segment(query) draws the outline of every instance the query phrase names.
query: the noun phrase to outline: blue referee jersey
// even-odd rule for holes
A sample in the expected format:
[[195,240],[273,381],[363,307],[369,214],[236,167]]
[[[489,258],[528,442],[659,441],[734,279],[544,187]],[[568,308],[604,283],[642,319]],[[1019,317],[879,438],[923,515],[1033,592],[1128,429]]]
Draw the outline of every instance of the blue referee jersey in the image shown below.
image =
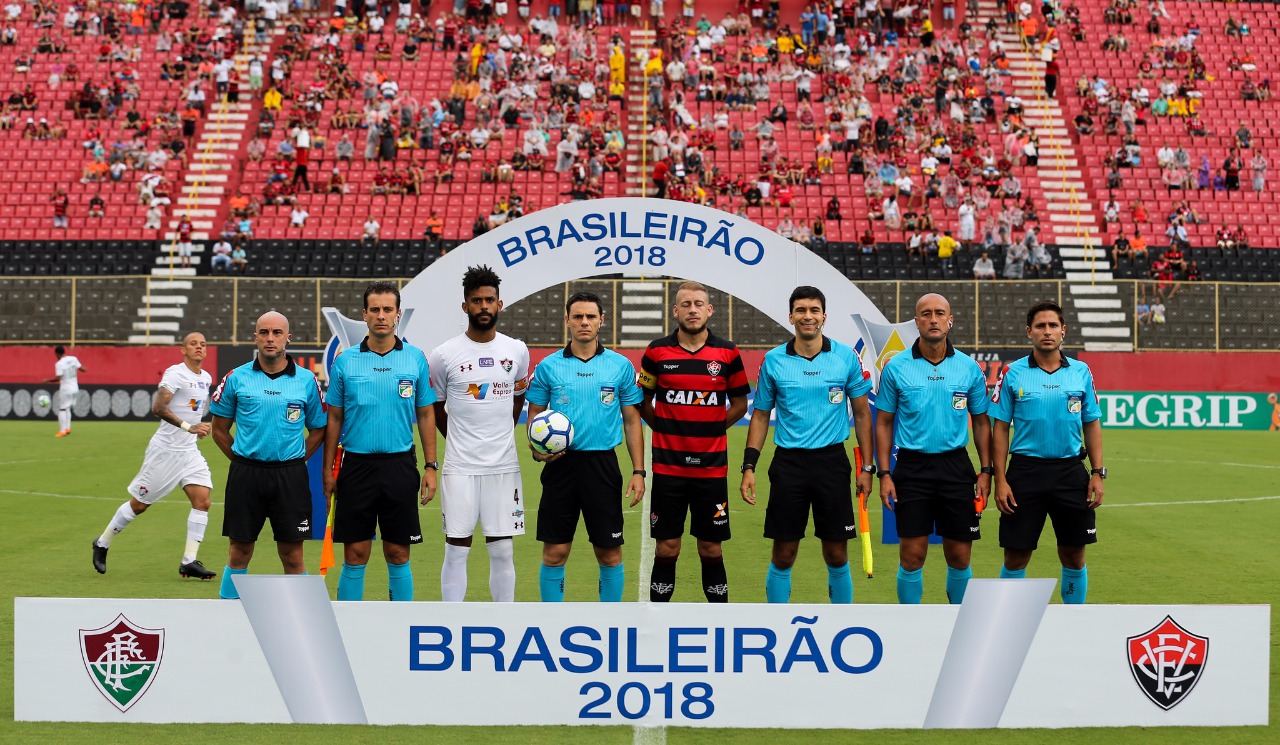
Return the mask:
[[267,374],[256,359],[229,371],[212,395],[211,415],[234,420],[236,426],[232,451],[235,456],[259,461],[280,462],[304,458],[307,431],[324,428],[328,420],[316,378],[311,371],[297,366],[292,357],[287,357],[286,369],[276,374]]
[[547,407],[566,414],[573,424],[574,438],[569,449],[576,451],[595,451],[612,450],[623,441],[621,406],[640,405],[643,398],[633,366],[627,358],[598,344],[595,354],[589,359],[583,361],[572,354],[568,344],[561,353],[549,355],[537,365],[526,396],[529,403]]
[[437,398],[429,380],[429,365],[422,350],[397,338],[393,349],[382,355],[370,350],[367,336],[358,347],[345,350],[336,358],[330,373],[328,400],[330,405],[343,409],[342,445],[346,451],[357,454],[402,453],[412,451],[414,447],[413,435],[418,409],[435,403]]
[[812,360],[797,353],[794,339],[767,352],[760,370],[753,408],[760,410],[777,409],[777,422],[774,435],[775,445],[786,448],[817,449],[846,441],[850,435],[850,399],[867,395],[871,389],[869,377],[865,375],[859,357],[851,347],[824,337],[821,351]]
[[992,398],[991,415],[998,420],[1011,423],[1013,432],[1010,453],[1049,459],[1078,458],[1083,450],[1082,424],[1100,419],[1101,412],[1091,372],[1086,363],[1063,356],[1061,366],[1052,373],[1044,371],[1036,363],[1033,354],[1005,366]]
[[876,401],[876,410],[893,414],[896,427],[894,442],[899,448],[933,454],[946,452],[965,447],[969,436],[969,415],[983,415],[989,410],[985,378],[980,366],[967,355],[958,353],[948,339],[945,356],[937,365],[924,358],[918,338],[908,354],[898,354],[892,357],[882,370]]

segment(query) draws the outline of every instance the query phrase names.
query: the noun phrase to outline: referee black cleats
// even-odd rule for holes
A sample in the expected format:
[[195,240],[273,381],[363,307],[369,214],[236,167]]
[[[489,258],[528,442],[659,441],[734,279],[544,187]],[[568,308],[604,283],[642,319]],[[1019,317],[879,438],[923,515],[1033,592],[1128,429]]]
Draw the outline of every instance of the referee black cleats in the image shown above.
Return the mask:
[[181,564],[179,570],[180,576],[186,578],[195,578],[203,580],[211,579],[215,577],[216,573],[208,569],[197,559],[192,562]]
[[97,539],[93,540],[93,552],[92,563],[95,570],[100,574],[105,574],[107,570],[106,563],[108,548],[99,545]]

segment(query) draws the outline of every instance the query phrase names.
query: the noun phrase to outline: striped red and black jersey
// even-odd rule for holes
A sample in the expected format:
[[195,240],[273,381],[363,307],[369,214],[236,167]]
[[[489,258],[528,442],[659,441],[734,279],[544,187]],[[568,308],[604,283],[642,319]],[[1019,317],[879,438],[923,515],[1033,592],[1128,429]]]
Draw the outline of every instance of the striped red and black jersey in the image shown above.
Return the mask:
[[671,476],[703,478],[718,478],[726,476],[728,463],[725,427],[726,408],[730,398],[746,396],[750,390],[739,350],[732,341],[710,334],[704,346],[692,352],[681,347],[674,333],[650,343],[642,358],[639,383],[647,391],[654,392],[653,405],[654,411],[652,457],[654,473]]

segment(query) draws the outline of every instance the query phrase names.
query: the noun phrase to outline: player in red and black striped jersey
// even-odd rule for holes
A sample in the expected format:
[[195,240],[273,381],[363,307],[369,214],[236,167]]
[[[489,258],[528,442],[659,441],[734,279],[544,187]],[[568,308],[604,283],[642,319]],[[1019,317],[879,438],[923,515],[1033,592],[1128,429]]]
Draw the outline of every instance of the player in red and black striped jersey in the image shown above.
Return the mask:
[[639,382],[645,394],[641,414],[653,431],[651,536],[657,541],[651,580],[651,602],[667,602],[674,596],[675,565],[679,555],[686,513],[690,515],[690,532],[697,540],[705,595],[709,602],[728,602],[728,588],[721,543],[730,538],[726,430],[746,414],[749,386],[739,351],[734,343],[711,333],[707,325],[714,311],[705,286],[685,281],[677,291],[673,312],[679,328],[672,334],[652,342],[643,354]]

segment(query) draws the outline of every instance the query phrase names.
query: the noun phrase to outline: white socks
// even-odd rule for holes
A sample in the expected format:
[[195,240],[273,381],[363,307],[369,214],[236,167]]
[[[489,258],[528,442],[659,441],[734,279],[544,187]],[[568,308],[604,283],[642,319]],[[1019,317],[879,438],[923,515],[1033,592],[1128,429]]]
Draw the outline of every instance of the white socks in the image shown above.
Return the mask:
[[492,599],[496,602],[513,602],[516,580],[515,568],[513,559],[514,549],[514,541],[510,539],[502,539],[486,543],[490,560],[490,576],[489,580]]
[[69,431],[71,424],[71,408],[59,408],[57,413],[60,431]]
[[196,560],[199,546],[203,539],[208,522],[208,512],[192,508],[188,515],[187,526],[187,537],[182,561],[183,565]]
[[116,512],[106,529],[98,540],[98,545],[104,548],[108,548],[113,537],[125,529],[137,516],[131,506],[130,502],[126,501]]
[[467,587],[467,559],[470,551],[470,547],[457,546],[446,543],[444,560],[441,575],[442,600],[448,602],[462,602],[465,598]]

